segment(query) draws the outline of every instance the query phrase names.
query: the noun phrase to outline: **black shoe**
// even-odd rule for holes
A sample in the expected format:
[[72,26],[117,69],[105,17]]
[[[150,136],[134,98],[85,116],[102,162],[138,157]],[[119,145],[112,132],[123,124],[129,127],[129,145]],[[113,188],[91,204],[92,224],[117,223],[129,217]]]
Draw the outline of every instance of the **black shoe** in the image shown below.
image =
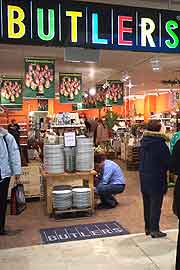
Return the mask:
[[145,228],[145,233],[147,236],[151,234],[150,230],[146,229]]
[[4,230],[2,231],[0,231],[0,236],[6,236],[7,234],[8,233]]
[[166,233],[159,231],[155,232],[151,232],[151,237],[154,238],[160,238],[165,237],[168,235]]
[[112,205],[102,204],[104,203],[100,203],[97,205],[97,209],[110,209],[115,208],[117,204]]
[[96,207],[96,209],[104,209],[106,205],[102,203],[99,203]]
[[21,230],[16,230],[12,231],[6,230],[2,230],[4,231],[0,231],[0,236],[15,236],[19,233],[23,231]]

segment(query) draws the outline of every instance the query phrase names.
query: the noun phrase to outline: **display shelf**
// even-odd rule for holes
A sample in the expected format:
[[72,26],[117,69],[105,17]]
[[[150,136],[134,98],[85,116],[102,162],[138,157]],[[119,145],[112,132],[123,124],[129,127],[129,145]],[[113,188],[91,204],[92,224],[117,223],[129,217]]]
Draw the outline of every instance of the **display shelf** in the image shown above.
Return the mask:
[[72,176],[84,176],[88,174],[92,174],[95,175],[98,173],[94,170],[83,172],[77,172],[79,171],[72,173],[65,173],[67,172],[61,173],[56,173],[58,174],[54,173],[49,173],[44,170],[41,168],[40,170],[42,175],[45,177],[47,176],[51,176],[58,177],[58,176],[63,177],[63,176],[65,177],[70,176],[74,177]]
[[88,207],[90,208],[86,208],[78,209],[80,208],[75,208],[64,210],[53,209],[54,213],[57,214],[71,213],[80,212],[87,212],[92,211],[92,208]]
[[85,125],[52,125],[51,128],[78,128],[85,127]]
[[149,120],[170,120],[174,118],[172,117],[173,118],[168,118],[154,117],[150,117]]
[[[53,212],[52,195],[53,187],[57,185],[65,184],[67,181],[68,185],[70,180],[72,186],[73,186],[76,180],[79,179],[86,180],[88,185],[91,190],[91,206],[89,212],[91,209],[92,215],[94,211],[94,175],[98,174],[93,170],[89,172],[81,172],[69,173],[53,174],[45,172],[41,167],[41,174],[44,178],[44,197],[46,204],[46,211],[48,215],[51,215]],[[72,212],[78,211],[80,209],[77,209]]]

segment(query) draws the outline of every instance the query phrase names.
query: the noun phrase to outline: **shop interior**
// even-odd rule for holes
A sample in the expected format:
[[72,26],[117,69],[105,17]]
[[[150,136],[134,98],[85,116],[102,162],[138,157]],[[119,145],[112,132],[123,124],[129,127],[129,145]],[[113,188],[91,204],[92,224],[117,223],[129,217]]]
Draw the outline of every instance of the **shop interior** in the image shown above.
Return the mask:
[[[101,50],[95,62],[77,60],[65,61],[64,56],[64,48],[54,48],[31,46],[0,45],[0,73],[2,78],[10,77],[25,78],[24,59],[28,57],[51,59],[55,59],[55,97],[51,99],[38,101],[38,98],[23,99],[22,109],[10,109],[2,105],[0,115],[0,125],[6,128],[14,118],[20,127],[20,142],[23,172],[22,179],[28,204],[27,210],[19,217],[8,216],[8,224],[22,230],[26,227],[26,232],[22,232],[17,241],[12,242],[8,240],[3,243],[3,247],[11,247],[36,244],[40,242],[38,232],[40,228],[56,227],[58,222],[63,225],[79,224],[84,223],[117,220],[132,233],[143,232],[143,212],[139,186],[138,169],[138,153],[139,144],[145,123],[150,119],[161,119],[164,133],[171,137],[176,130],[176,126],[178,119],[178,112],[180,108],[180,94],[179,90],[180,78],[180,68],[179,64],[180,56],[175,54],[167,54],[121,51]],[[90,155],[85,157],[89,160],[98,152],[105,152],[108,158],[115,160],[119,163],[123,170],[127,180],[127,189],[123,194],[118,195],[119,204],[117,208],[107,211],[94,211],[94,204],[96,200],[92,194],[89,207],[90,213],[82,216],[78,213],[74,213],[70,217],[56,218],[52,215],[53,200],[47,201],[47,194],[51,188],[47,183],[54,173],[56,174],[55,184],[79,186],[87,185],[92,192],[93,186],[92,180],[95,174],[93,164],[87,164],[87,169],[81,168],[82,162],[79,166],[80,173],[74,172],[74,168],[70,161],[65,171],[69,180],[65,180],[64,172],[57,172],[49,167],[49,176],[44,167],[44,154],[55,147],[62,145],[64,133],[72,132],[79,136],[79,145],[83,145],[80,137],[88,134],[90,147],[93,141],[91,132],[87,132],[85,120],[94,121],[98,119],[105,120],[108,130],[108,143],[98,143],[91,148]],[[73,102],[74,97],[69,95],[69,104],[61,103],[60,98],[59,73],[82,74],[82,81],[83,101],[77,104]],[[102,106],[97,106],[97,96],[101,102],[97,85],[106,88],[108,81],[120,81],[123,85],[123,104],[118,104],[116,95],[110,92],[110,103]],[[177,228],[176,219],[173,215],[171,209],[173,189],[173,180],[165,200],[161,223],[163,229]],[[64,177],[57,177],[57,173],[62,174]],[[61,116],[66,113],[64,118]],[[89,168],[91,172],[87,173]],[[59,211],[61,215],[63,211]]]

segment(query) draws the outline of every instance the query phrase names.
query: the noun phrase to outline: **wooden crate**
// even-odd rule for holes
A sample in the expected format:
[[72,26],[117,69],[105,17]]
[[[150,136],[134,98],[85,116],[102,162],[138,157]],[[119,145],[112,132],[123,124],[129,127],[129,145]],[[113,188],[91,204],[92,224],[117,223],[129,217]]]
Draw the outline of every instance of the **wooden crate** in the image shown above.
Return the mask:
[[[27,167],[22,167],[22,174],[20,178],[20,179],[24,186],[25,194],[26,197],[40,197],[40,173],[39,166],[29,166]],[[14,177],[12,177],[10,185],[9,192],[8,196],[10,197],[11,188],[13,187],[14,183]]]
[[127,170],[131,170],[134,171],[138,170],[139,166],[139,147],[133,146],[128,146],[127,151],[127,160],[126,164],[127,166]]

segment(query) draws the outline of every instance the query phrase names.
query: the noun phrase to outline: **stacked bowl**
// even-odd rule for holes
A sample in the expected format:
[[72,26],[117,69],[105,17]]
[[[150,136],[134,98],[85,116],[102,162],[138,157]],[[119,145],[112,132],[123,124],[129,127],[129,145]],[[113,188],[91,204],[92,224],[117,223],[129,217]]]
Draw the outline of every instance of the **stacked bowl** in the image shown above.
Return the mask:
[[55,209],[62,210],[66,210],[72,208],[72,190],[70,186],[57,186],[53,188],[52,195],[53,208]]
[[93,168],[94,170],[94,155],[93,140],[92,138],[88,138],[84,136],[78,136],[77,139],[76,156],[76,170],[79,171],[91,171]]
[[76,208],[80,209],[87,208],[91,206],[91,192],[90,188],[82,187],[76,187],[78,188],[74,188],[72,189],[73,203],[73,207]]
[[64,173],[64,146],[62,145],[50,145],[46,144],[45,146],[44,144],[44,164],[45,170],[49,173]]

